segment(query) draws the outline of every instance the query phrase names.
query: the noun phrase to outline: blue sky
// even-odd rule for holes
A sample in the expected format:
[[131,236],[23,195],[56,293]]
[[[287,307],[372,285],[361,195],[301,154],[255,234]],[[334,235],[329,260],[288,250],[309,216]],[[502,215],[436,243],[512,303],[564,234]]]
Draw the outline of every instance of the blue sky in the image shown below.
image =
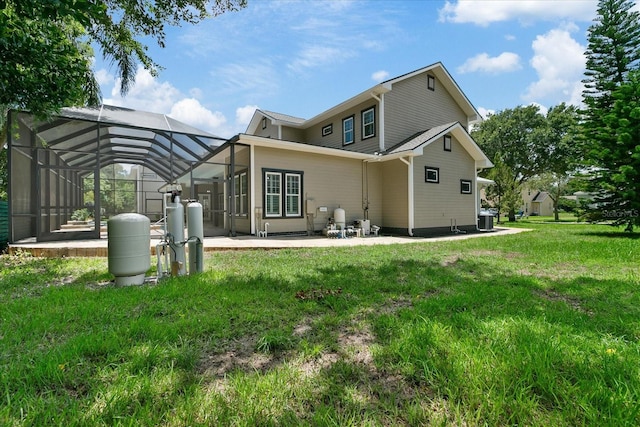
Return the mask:
[[562,102],[579,104],[585,63],[586,33],[596,14],[597,0],[549,0],[349,1],[321,1],[249,0],[245,9],[209,19],[197,25],[172,28],[167,32],[166,49],[149,44],[151,57],[165,68],[155,80],[143,69],[138,70],[136,84],[125,98],[121,98],[114,70],[98,58],[95,65],[105,103],[165,114],[217,135],[227,137],[244,131],[255,109],[259,108],[305,118],[310,118],[378,83],[439,61],[443,63],[473,104],[483,114],[532,103],[539,104],[543,111]]

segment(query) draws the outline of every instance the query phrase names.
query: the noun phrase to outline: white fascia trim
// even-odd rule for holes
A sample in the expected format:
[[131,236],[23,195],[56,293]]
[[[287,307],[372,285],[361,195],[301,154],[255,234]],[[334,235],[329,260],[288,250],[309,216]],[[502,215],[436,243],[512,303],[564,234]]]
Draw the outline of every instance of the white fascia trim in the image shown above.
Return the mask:
[[377,156],[370,154],[356,152],[324,147],[315,146],[313,145],[275,139],[256,136],[243,134],[239,134],[236,143],[250,145],[258,147],[266,147],[286,150],[291,151],[304,152],[331,156],[348,158],[371,161],[376,160]]

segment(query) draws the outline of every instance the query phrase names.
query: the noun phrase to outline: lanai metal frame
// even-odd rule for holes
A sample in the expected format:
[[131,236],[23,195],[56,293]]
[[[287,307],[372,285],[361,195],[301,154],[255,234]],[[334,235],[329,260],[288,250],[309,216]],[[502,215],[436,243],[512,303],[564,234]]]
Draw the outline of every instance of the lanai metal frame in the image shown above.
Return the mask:
[[[8,117],[9,181],[9,211],[10,241],[14,242],[26,238],[34,238],[38,241],[57,240],[63,237],[51,231],[69,219],[73,210],[82,205],[82,180],[93,175],[94,185],[95,213],[100,214],[100,169],[116,163],[145,166],[169,184],[207,160],[226,140],[190,126],[165,115],[103,105],[95,108],[66,108],[48,121],[39,121],[29,113],[11,110]],[[100,227],[96,226],[91,230],[64,233],[64,239],[100,238]]]

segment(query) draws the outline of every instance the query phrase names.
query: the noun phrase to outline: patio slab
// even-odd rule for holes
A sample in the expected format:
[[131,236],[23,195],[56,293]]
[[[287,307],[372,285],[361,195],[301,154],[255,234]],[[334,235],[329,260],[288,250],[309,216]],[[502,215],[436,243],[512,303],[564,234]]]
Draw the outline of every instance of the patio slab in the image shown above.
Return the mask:
[[[204,252],[230,250],[281,249],[291,248],[332,247],[401,244],[455,240],[514,234],[529,230],[525,229],[502,227],[497,227],[492,230],[469,234],[460,234],[436,237],[382,236],[358,237],[338,239],[321,236],[270,236],[266,238],[258,238],[254,236],[222,237],[212,237],[204,239]],[[107,257],[108,239],[101,239],[64,241],[52,242],[29,242],[10,244],[7,252],[12,255],[22,252],[29,252],[32,256],[56,258],[63,257]],[[155,256],[155,246],[161,241],[156,238],[151,238],[151,254]]]

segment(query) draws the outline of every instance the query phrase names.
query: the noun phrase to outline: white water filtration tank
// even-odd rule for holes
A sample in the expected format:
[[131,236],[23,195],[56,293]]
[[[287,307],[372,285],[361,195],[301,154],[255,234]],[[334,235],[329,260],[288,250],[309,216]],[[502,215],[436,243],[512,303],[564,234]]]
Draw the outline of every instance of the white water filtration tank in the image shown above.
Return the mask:
[[114,275],[116,285],[139,285],[144,283],[145,273],[149,270],[151,263],[150,238],[150,220],[145,216],[134,213],[118,214],[107,221],[108,244],[108,268],[110,273]]
[[179,196],[176,196],[173,203],[169,203],[166,208],[167,214],[167,232],[171,235],[172,239],[170,242],[170,258],[172,275],[177,276],[186,275],[186,267],[185,262],[186,258],[184,244],[184,207],[181,202]]
[[346,226],[345,215],[345,210],[341,208],[336,208],[334,211],[334,220],[336,227],[337,228],[341,230],[345,230]]
[[203,268],[203,243],[204,237],[203,214],[203,206],[198,202],[190,202],[187,206],[187,229],[189,265],[189,274],[193,274],[198,272],[202,272]]

